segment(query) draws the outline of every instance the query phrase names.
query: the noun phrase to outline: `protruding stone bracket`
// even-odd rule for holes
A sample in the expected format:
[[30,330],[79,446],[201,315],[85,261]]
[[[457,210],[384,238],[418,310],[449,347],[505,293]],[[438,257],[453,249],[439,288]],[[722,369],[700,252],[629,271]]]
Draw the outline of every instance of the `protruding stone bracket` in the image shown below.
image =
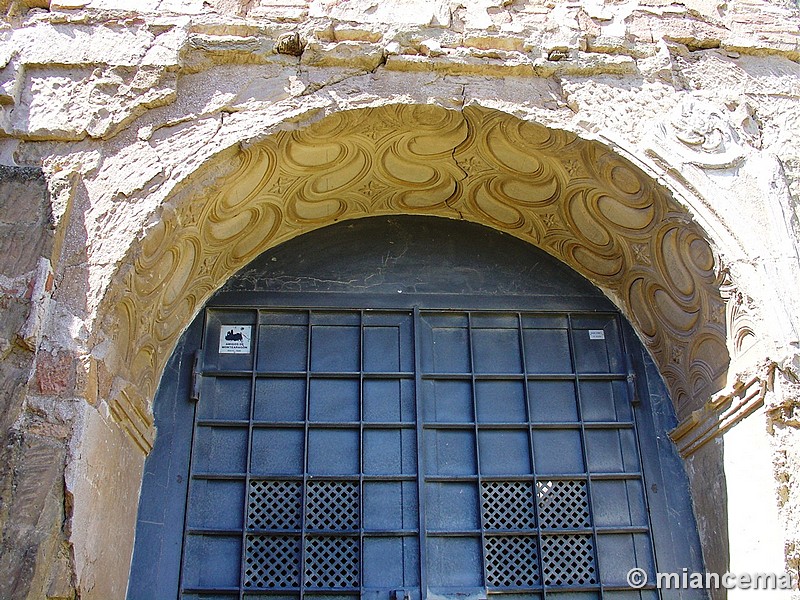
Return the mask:
[[275,53],[295,56],[301,56],[305,47],[306,43],[297,32],[292,32],[280,35],[275,44]]
[[688,458],[709,442],[721,436],[734,426],[764,406],[766,393],[773,388],[775,372],[778,367],[777,363],[769,361],[760,366],[752,376],[742,375],[738,376],[730,388],[712,399],[699,409],[694,411],[669,433],[682,458]]

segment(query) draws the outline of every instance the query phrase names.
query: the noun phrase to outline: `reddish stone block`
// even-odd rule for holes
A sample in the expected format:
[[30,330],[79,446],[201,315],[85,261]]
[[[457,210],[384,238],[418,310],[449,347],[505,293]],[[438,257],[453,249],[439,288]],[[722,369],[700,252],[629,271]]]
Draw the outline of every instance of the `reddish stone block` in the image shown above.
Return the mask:
[[63,350],[54,354],[47,352],[40,352],[37,358],[35,380],[39,393],[46,395],[61,395],[73,389],[75,370],[71,354]]

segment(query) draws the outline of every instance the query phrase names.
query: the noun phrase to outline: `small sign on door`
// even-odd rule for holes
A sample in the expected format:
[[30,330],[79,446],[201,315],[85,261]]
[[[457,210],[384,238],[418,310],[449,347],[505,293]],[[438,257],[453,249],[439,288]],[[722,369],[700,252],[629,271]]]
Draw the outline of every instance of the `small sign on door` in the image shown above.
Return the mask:
[[220,329],[219,354],[246,354],[250,353],[251,347],[251,342],[252,326],[234,325],[227,325],[223,324]]
[[588,330],[590,340],[604,340],[605,338],[605,334],[603,330]]

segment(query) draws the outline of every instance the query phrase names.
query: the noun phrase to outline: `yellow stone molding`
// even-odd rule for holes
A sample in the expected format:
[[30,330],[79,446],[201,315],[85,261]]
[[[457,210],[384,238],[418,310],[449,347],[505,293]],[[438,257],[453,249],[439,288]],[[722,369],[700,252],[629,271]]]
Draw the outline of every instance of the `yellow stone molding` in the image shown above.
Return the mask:
[[118,373],[136,391],[118,395],[113,401],[133,404],[113,413],[141,420],[131,428],[141,433],[152,426],[149,407],[165,364],[181,333],[205,301],[234,273],[265,250],[298,235],[341,220],[388,214],[428,215],[473,221],[513,235],[545,250],[599,286],[624,312],[653,356],[667,384],[679,415],[687,414],[723,386],[728,362],[719,270],[705,234],[668,192],[635,166],[601,144],[488,109],[474,107],[453,111],[430,105],[395,105],[336,113],[304,128],[280,132],[237,153],[232,173],[222,177],[199,194],[179,201],[143,239],[121,286],[107,296],[118,350]]
[[748,378],[739,377],[727,392],[714,397],[684,419],[669,434],[683,458],[687,458],[746,418],[764,405],[767,392],[772,390],[777,364],[769,361],[758,373]]

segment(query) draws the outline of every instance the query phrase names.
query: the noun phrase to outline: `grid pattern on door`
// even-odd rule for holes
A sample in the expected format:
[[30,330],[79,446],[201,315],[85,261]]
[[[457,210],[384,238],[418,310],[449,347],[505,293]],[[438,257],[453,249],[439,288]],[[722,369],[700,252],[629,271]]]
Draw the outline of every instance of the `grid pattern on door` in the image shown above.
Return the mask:
[[[617,316],[477,311],[393,311],[274,309],[208,309],[202,387],[197,409],[182,563],[182,597],[191,600],[270,596],[284,600],[309,596],[387,600],[400,589],[416,600],[428,594],[447,597],[525,592],[525,600],[571,593],[570,598],[647,598],[656,591],[631,592],[623,577],[633,565],[655,571],[640,459]],[[221,332],[232,325],[251,328],[250,352],[219,353]]]
[[[364,590],[419,589],[419,533],[412,316],[410,311],[208,310],[201,394],[197,407],[181,584],[185,597],[231,598],[281,594],[293,597],[317,594],[356,597]],[[220,352],[220,337],[226,332],[241,333],[247,352]]]
[[[425,489],[427,547],[444,568],[428,570],[426,583],[434,594],[451,595],[458,589],[519,592],[542,586],[545,593],[585,590],[588,596],[626,590],[622,565],[653,565],[643,496],[633,497],[628,486],[641,490],[641,467],[618,321],[612,316],[511,313],[423,311],[419,329],[422,428],[425,452],[420,468]],[[454,572],[456,565],[474,565],[477,575],[469,578]]]

